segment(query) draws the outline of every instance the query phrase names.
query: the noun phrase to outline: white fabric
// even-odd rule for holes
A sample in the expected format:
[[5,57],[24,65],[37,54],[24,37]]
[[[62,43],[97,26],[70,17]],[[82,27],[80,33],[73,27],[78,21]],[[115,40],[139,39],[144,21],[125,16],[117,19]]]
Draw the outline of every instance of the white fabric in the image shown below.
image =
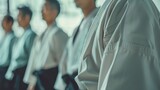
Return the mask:
[[159,11],[160,13],[160,1],[158,0],[152,0],[155,5]]
[[[108,17],[115,22],[113,18],[117,17],[117,15],[119,15],[118,24],[112,25],[116,28],[112,30],[106,28],[106,32],[110,31],[109,30],[113,32],[110,39],[109,38],[108,44],[105,50],[104,56],[102,60],[101,69],[99,78],[99,90],[160,90],[160,85],[159,87],[160,79],[160,70],[159,72],[160,66],[160,47],[159,49],[160,44],[158,38],[159,38],[160,30],[160,12],[158,12],[158,7],[155,7],[154,3],[150,0],[121,0],[117,1],[113,1],[116,3],[113,10],[113,16]],[[122,14],[118,14],[114,11],[119,10],[116,8],[120,8],[122,9],[118,9],[122,12]]]
[[47,69],[52,68],[58,66],[60,59],[61,56],[64,48],[66,44],[68,37],[56,24],[54,24],[47,28],[47,29],[42,35],[41,37],[37,37],[37,39],[35,41],[33,48],[31,52],[31,54],[27,68],[25,73],[24,80],[25,83],[33,84],[33,86],[36,82],[36,77],[32,75],[33,71],[36,70],[43,69]]
[[95,37],[93,33],[92,37],[88,41],[90,42],[86,44],[84,51],[82,55],[82,61],[78,76],[77,75],[76,80],[81,90],[160,90],[159,82],[160,84],[160,61],[159,63],[160,57],[160,45],[158,37],[160,33],[160,15],[157,8],[160,6],[158,5],[155,6],[152,0],[113,0],[108,4],[109,0],[106,1],[101,8],[95,20],[90,29],[93,30],[97,30]]
[[[65,74],[70,74],[70,75],[74,73],[76,71],[77,71],[80,64],[80,59],[79,61],[80,55],[82,51],[83,46],[86,39],[86,37],[88,33],[88,32],[93,20],[97,13],[98,9],[97,8],[91,12],[88,16],[84,18],[79,28],[79,32],[73,45],[73,35],[70,39],[67,45],[67,51],[63,51],[66,53],[64,53],[64,57],[62,57],[62,61],[64,61],[64,62],[61,67],[64,69],[62,70],[66,69],[66,71],[62,71],[63,76]],[[67,67],[62,67],[65,66]]]
[[80,54],[82,53],[82,49],[84,44],[89,31],[89,29],[91,25],[93,20],[97,13],[99,8],[95,8],[88,16],[84,18],[79,27],[79,31],[76,37],[74,44],[73,43],[73,39],[78,28],[75,29],[75,31],[72,36],[67,43],[67,44],[62,56],[60,66],[60,71],[58,77],[59,75],[59,79],[57,79],[55,87],[57,89],[63,90],[61,89],[63,88],[59,86],[64,86],[61,84],[64,84],[62,79],[62,76],[66,74],[72,75],[73,73],[78,71],[78,68],[80,64]]
[[98,13],[95,18],[90,28],[90,31],[85,44],[83,48],[83,51],[80,58],[81,62],[81,64],[79,68],[77,77],[75,79],[80,89],[81,90],[97,90],[98,84],[98,77],[100,65],[101,61],[100,60],[102,57],[103,53],[103,49],[104,47],[102,42],[103,40],[96,39],[98,38],[96,37],[101,38],[103,33],[99,31],[102,31],[101,27],[104,27],[104,25],[100,25],[102,20],[103,20],[102,16],[105,14],[104,11],[107,8],[110,1],[111,0],[107,0],[103,5],[98,12]]

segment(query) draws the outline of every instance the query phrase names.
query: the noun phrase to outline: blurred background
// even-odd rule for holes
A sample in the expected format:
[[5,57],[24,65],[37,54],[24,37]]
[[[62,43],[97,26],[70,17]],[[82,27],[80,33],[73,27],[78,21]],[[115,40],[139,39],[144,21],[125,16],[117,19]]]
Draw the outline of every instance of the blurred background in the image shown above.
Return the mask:
[[[21,5],[26,5],[30,7],[32,9],[33,13],[33,17],[31,23],[31,25],[33,29],[37,34],[41,34],[45,29],[46,28],[46,24],[42,19],[41,12],[42,6],[44,2],[44,0],[0,0],[0,37],[3,36],[4,33],[1,26],[1,23],[4,15],[6,15],[8,11],[10,13],[13,18],[14,16],[15,22],[13,28],[17,37],[21,36],[23,34],[23,30],[20,29],[23,29],[19,27],[17,22],[17,18],[18,12],[17,7]],[[59,1],[61,4],[61,13],[58,17],[57,22],[60,27],[70,36],[71,36],[75,27],[79,24],[81,20],[83,15],[82,14],[81,10],[76,7],[74,3],[74,0],[59,0]],[[97,0],[96,5],[97,3],[97,7],[101,6],[105,0]]]

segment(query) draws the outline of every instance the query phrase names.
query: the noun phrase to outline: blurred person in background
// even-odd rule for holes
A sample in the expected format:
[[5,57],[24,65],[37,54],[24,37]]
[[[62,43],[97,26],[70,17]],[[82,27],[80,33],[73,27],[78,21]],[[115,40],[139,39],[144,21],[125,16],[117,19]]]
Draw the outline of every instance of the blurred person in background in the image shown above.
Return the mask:
[[0,90],[5,90],[5,87],[7,83],[6,84],[5,75],[6,73],[10,63],[12,55],[12,50],[14,42],[16,38],[13,31],[12,27],[14,22],[13,18],[9,15],[5,15],[7,16],[4,16],[2,23],[3,30],[5,31],[5,35],[3,39],[4,39],[0,47]]
[[82,11],[84,16],[80,24],[75,30],[72,36],[69,40],[66,47],[64,52],[63,55],[62,60],[60,66],[61,71],[60,73],[62,74],[62,78],[66,85],[65,89],[68,90],[78,90],[78,87],[74,79],[75,77],[78,73],[78,68],[80,64],[81,60],[79,59],[83,49],[83,46],[86,42],[86,38],[89,34],[89,29],[92,23],[92,22],[98,11],[98,8],[96,8],[96,1],[94,0],[74,0],[75,3],[77,7],[79,7]]
[[28,90],[51,90],[55,89],[53,88],[57,77],[58,71],[58,67],[61,56],[65,46],[68,39],[68,36],[63,32],[61,28],[57,26],[56,19],[60,13],[60,5],[58,1],[56,0],[45,0],[44,7],[43,5],[42,12],[42,16],[44,20],[45,20],[47,24],[47,28],[46,29],[40,37],[37,37],[31,54],[25,75],[24,80],[24,82],[29,83]]
[[34,39],[36,35],[32,30],[31,25],[30,27],[30,23],[32,16],[32,12],[30,8],[26,6],[21,6],[23,7],[18,7],[19,12],[18,15],[18,22],[19,26],[23,28],[26,31],[23,34],[18,40],[14,46],[12,53],[11,62],[8,69],[6,74],[5,77],[8,81],[9,83],[10,81],[10,85],[9,85],[7,90],[26,90],[27,86],[27,84],[23,82],[23,79],[26,68],[30,54],[30,53]]
[[[2,26],[0,26],[0,46],[1,46],[4,39],[3,38],[5,37],[5,33]],[[0,22],[0,25],[2,25],[2,22],[4,21]]]
[[106,0],[105,2],[100,8],[95,18],[94,19],[92,24],[90,28],[89,29],[90,31],[85,44],[83,47],[83,53],[82,51],[80,59],[81,61],[78,70],[78,74],[75,78],[75,80],[78,85],[80,90],[97,90],[98,84],[99,72],[101,61],[101,57],[102,59],[104,49],[102,37],[103,37],[103,32],[100,32],[104,29],[100,29],[104,27],[104,23],[100,23],[102,22],[100,21],[104,19],[100,18],[105,14],[104,11],[106,8],[107,10],[108,5],[110,1],[111,0]]

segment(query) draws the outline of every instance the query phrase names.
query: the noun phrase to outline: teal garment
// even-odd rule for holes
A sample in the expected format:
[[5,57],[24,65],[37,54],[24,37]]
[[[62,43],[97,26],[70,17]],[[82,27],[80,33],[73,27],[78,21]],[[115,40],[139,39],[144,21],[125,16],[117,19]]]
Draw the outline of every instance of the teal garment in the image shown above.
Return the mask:
[[16,40],[16,36],[15,36],[13,31],[7,33],[6,34],[2,43],[0,47],[0,67],[8,67],[10,63],[12,54],[13,44],[14,46],[14,41]]
[[19,38],[16,44],[14,45],[12,53],[11,62],[9,67],[5,76],[7,80],[8,78],[9,80],[13,78],[13,76],[14,76],[12,72],[17,69],[22,67],[27,66],[28,61],[32,47],[33,42],[36,35],[32,30],[31,27],[28,27],[25,31],[23,35]]
[[2,43],[4,39],[3,40],[4,36],[4,31],[0,26],[0,48],[2,44]]

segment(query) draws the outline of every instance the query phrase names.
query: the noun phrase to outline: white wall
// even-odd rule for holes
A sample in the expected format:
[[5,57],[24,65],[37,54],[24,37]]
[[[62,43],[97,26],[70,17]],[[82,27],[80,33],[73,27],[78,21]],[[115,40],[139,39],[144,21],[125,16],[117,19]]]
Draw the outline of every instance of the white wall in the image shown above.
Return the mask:
[[[76,7],[73,1],[74,0],[59,0],[59,1],[61,4],[61,9],[62,7],[61,13],[57,19],[58,24],[70,37],[75,27],[77,27],[82,18],[83,15],[82,14],[81,10],[77,8]],[[17,7],[20,5],[26,5],[30,6],[33,12],[34,12],[33,17],[31,23],[31,25],[35,32],[37,32],[37,34],[40,34],[45,30],[46,26],[45,22],[42,19],[41,14],[41,10],[44,0],[10,0],[10,7],[11,15],[14,17],[15,21],[16,21],[18,19],[16,18],[18,13]],[[7,0],[0,0],[0,22],[2,19],[3,15],[5,15],[7,10],[6,9],[7,4],[6,6],[5,4]],[[17,36],[20,36],[23,32],[24,31],[20,28],[18,26],[17,22],[16,22],[15,22],[14,27],[15,32]],[[97,0],[97,6],[101,6],[105,0]]]

